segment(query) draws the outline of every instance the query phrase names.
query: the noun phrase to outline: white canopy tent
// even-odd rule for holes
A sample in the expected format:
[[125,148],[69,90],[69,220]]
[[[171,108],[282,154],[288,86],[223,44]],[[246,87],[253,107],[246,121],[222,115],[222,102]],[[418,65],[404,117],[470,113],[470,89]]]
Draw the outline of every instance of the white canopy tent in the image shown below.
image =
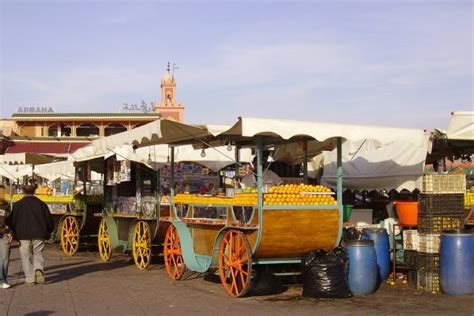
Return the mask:
[[[385,189],[389,190],[394,189],[399,190],[406,189],[411,191],[417,188],[421,190],[422,179],[429,142],[429,135],[425,135],[425,142],[418,146],[405,141],[397,141],[381,146],[377,145],[375,141],[367,140],[356,142],[345,142],[342,147],[343,157],[344,188],[348,189],[361,189],[376,190]],[[322,183],[335,188],[336,182],[336,158],[337,154],[335,150],[328,152],[324,152],[318,158],[323,158],[323,170]]]
[[446,134],[449,140],[467,140],[474,141],[474,112],[453,112],[451,120],[448,126]]
[[36,166],[34,172],[39,176],[45,178],[49,180],[55,180],[59,178],[66,179],[74,179],[75,174],[75,170],[74,165],[72,160],[67,160],[65,161],[55,162],[47,164],[44,164]]
[[[72,156],[75,161],[84,161],[99,158],[107,158],[115,154],[118,160],[129,160],[141,163],[152,168],[159,168],[168,163],[169,163],[170,151],[168,145],[158,145],[134,149],[129,145],[118,146],[109,150],[100,149],[101,155],[97,155],[94,149],[95,142],[100,142],[104,143],[106,138],[94,141],[90,145],[77,150]],[[206,149],[203,157],[202,150],[198,150],[190,145],[185,146],[180,146],[175,149],[175,162],[192,162],[200,164],[214,171],[217,171],[235,163],[235,146],[229,152],[227,146],[220,146]],[[241,149],[239,153],[240,161],[249,163],[252,159],[251,151],[248,149]]]
[[15,180],[24,177],[22,176],[32,175],[33,173],[33,166],[30,164],[14,165],[10,165],[2,163],[0,163],[0,176],[11,180]]
[[91,143],[94,155],[103,155],[123,146],[126,145],[137,147],[151,146],[151,145],[175,143],[187,139],[195,137],[200,138],[209,135],[216,135],[228,127],[221,126],[208,126],[188,125],[169,120],[157,120],[134,129],[96,140]]
[[8,164],[13,165],[28,164],[32,164],[37,165],[51,162],[55,159],[53,156],[33,153],[8,153],[0,156],[0,163]]

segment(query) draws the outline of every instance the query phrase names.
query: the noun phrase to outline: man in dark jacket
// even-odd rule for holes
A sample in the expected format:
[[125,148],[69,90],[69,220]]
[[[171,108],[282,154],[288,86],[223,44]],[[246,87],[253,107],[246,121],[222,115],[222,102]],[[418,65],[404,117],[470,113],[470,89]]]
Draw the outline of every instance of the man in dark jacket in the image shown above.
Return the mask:
[[10,205],[5,199],[6,189],[4,185],[0,185],[0,289],[6,289],[10,287],[7,281],[8,269],[10,253],[10,245],[12,240],[12,236],[9,228],[6,224],[6,221],[9,216],[11,212]]
[[16,238],[20,243],[20,252],[23,269],[26,279],[26,283],[30,285],[37,283],[41,284],[45,282],[44,273],[44,261],[43,252],[45,244],[45,240],[49,239],[50,235],[54,230],[54,223],[48,207],[43,201],[34,196],[36,187],[33,185],[26,185],[22,188],[26,196],[14,204],[11,215],[8,222],[13,231]]

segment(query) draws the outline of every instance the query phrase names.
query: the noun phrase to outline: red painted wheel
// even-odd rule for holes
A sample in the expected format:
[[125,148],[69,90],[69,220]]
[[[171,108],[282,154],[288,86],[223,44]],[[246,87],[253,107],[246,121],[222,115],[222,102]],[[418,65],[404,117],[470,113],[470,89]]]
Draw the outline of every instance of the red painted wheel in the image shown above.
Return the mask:
[[221,282],[227,292],[234,297],[242,297],[247,293],[250,287],[252,270],[251,253],[251,249],[249,243],[245,234],[240,231],[234,230],[230,230],[226,232],[221,241],[219,251],[219,273]]
[[175,225],[170,225],[167,231],[164,243],[164,256],[165,264],[167,272],[171,279],[176,280],[181,279],[184,273],[186,268],[182,254],[182,250],[178,232],[177,231]]

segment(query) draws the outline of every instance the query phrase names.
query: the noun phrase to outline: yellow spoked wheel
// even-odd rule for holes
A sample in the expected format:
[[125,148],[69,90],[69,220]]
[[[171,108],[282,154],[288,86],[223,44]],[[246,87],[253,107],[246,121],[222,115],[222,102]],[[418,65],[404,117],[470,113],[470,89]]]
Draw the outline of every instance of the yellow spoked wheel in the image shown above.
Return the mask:
[[148,223],[144,221],[139,221],[135,226],[133,237],[132,251],[135,264],[138,268],[138,269],[143,270],[147,269],[151,261],[151,231],[150,227]]
[[71,216],[67,216],[63,221],[61,227],[61,232],[60,241],[61,247],[63,251],[66,256],[73,256],[77,252],[79,245],[79,225],[78,221],[75,217]]
[[174,225],[170,225],[167,231],[164,243],[164,256],[165,266],[168,274],[170,278],[174,280],[178,280],[182,278],[186,269],[182,253],[181,243],[180,242],[179,235]]
[[103,261],[109,261],[111,257],[112,251],[112,249],[110,239],[108,232],[106,220],[102,219],[100,223],[98,235],[98,242],[99,254],[100,256]]

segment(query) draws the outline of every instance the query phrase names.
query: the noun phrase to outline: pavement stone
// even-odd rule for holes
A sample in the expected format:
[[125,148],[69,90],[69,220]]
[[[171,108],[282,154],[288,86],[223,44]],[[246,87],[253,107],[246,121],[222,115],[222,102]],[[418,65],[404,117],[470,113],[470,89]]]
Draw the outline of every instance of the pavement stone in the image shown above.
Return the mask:
[[21,270],[18,249],[13,249],[9,277],[12,288],[8,290],[0,290],[0,315],[164,315],[243,315],[355,315],[474,315],[474,296],[460,297],[450,297],[443,295],[434,295],[413,290],[401,285],[393,287],[385,285],[373,295],[342,300],[309,300],[301,297],[301,287],[297,285],[290,285],[289,289],[278,295],[250,297],[235,299],[228,296],[218,282],[213,282],[196,275],[187,280],[174,282],[167,277],[163,264],[154,263],[147,272],[137,270],[127,255],[114,256],[108,264],[101,261],[95,252],[81,252],[73,257],[65,257],[56,245],[48,245],[46,252],[46,285],[26,286]]

